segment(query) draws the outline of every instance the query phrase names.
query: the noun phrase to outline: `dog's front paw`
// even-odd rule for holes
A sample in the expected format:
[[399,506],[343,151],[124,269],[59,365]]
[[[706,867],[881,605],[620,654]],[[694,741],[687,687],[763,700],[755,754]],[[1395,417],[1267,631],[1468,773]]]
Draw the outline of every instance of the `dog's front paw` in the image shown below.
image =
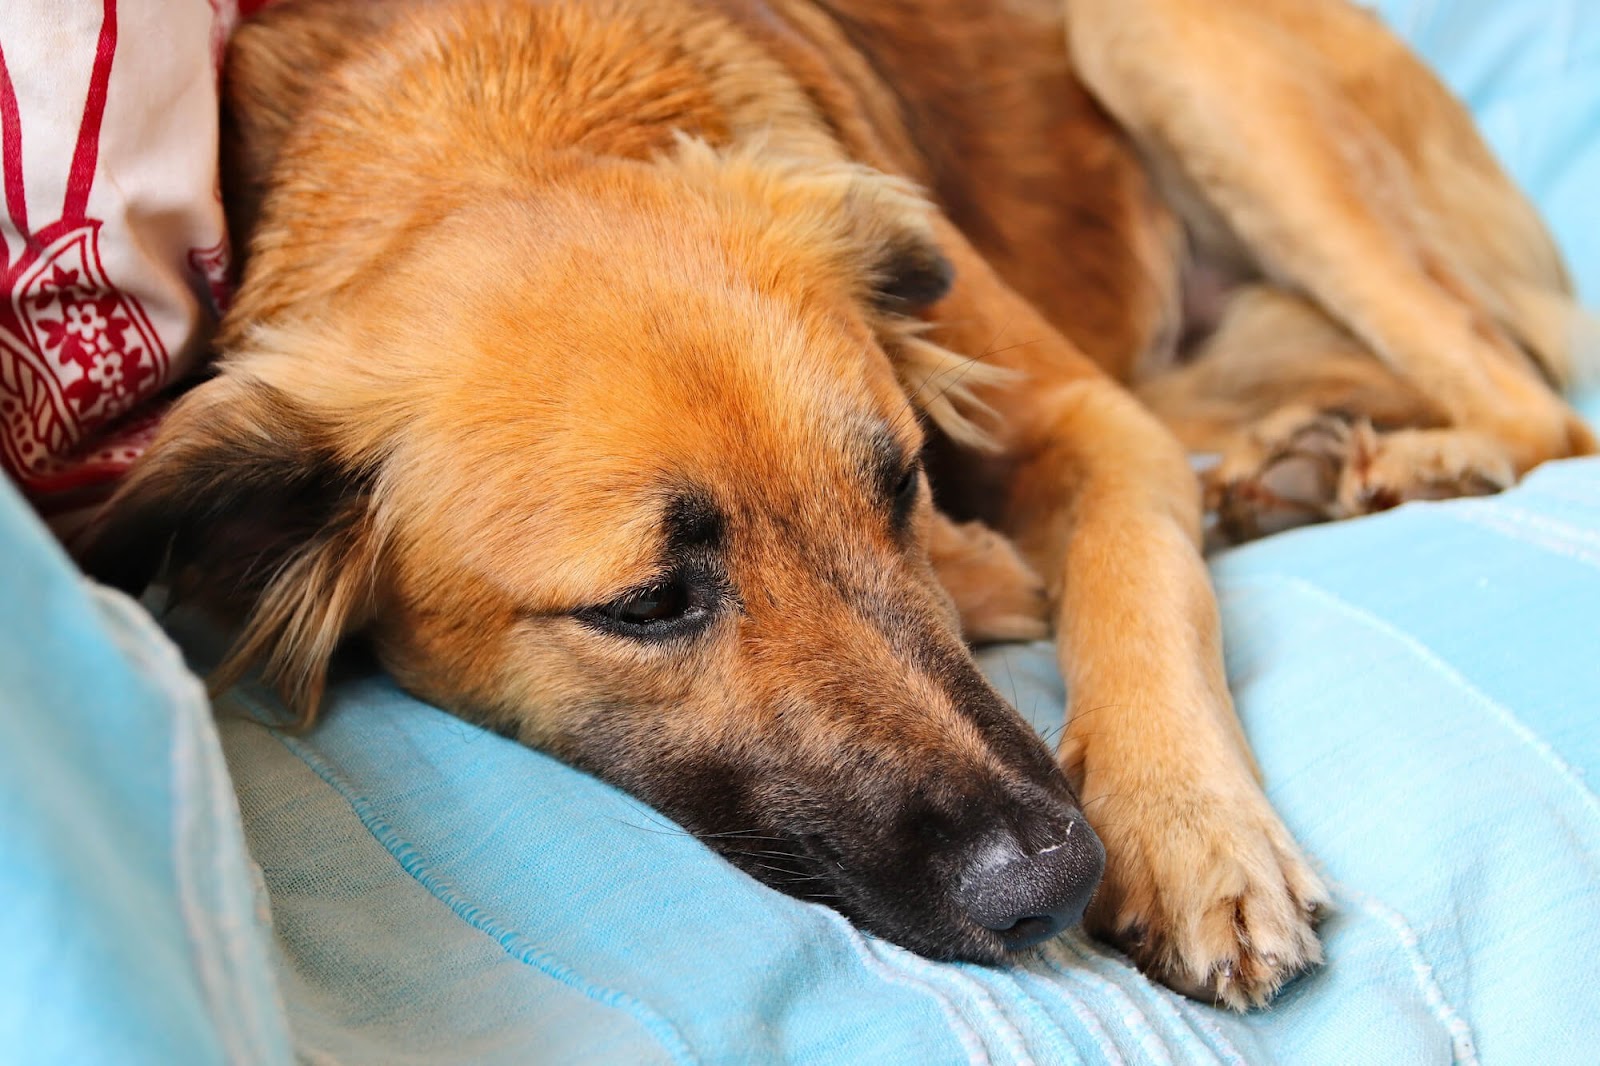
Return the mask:
[[1149,976],[1190,997],[1240,1010],[1265,1005],[1287,979],[1323,961],[1315,926],[1328,903],[1327,891],[1254,784],[1234,795],[1120,793],[1086,796],[1084,806],[1107,848],[1107,874],[1086,919],[1090,931],[1124,950]]
[[980,522],[955,523],[939,515],[930,540],[930,558],[938,576],[956,606],[964,639],[973,644],[1041,639],[1049,635],[1048,604],[1044,584],[1009,539]]

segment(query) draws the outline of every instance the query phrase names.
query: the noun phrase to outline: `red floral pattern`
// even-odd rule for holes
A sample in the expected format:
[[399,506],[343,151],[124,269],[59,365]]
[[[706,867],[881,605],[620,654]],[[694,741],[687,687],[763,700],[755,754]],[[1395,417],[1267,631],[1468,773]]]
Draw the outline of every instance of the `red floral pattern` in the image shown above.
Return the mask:
[[226,235],[210,248],[194,248],[189,251],[187,261],[191,272],[205,278],[213,312],[219,319],[228,308],[232,293],[231,283],[229,278],[230,252]]
[[[159,419],[159,406],[152,401],[177,372],[167,345],[129,282],[145,284],[148,278],[112,278],[102,251],[103,239],[126,249],[129,235],[90,215],[89,204],[99,169],[100,136],[118,43],[117,0],[102,0],[102,15],[86,97],[57,215],[42,226],[30,225],[23,157],[23,111],[0,49],[0,207],[0,349],[0,464],[47,513],[56,494],[82,507],[85,489],[107,485],[144,449]],[[228,303],[228,251],[224,237],[210,246],[190,249],[186,262],[169,264],[169,271],[202,283],[216,313]],[[212,0],[207,56],[215,70],[239,6],[236,0]]]

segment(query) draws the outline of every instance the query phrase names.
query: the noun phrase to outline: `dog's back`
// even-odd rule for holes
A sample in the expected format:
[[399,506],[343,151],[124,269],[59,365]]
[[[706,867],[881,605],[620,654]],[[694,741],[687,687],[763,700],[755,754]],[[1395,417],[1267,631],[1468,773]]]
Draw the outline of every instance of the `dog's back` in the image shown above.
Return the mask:
[[[436,183],[474,165],[469,146],[486,142],[455,128],[466,117],[505,124],[490,141],[505,151],[538,150],[555,138],[631,156],[664,151],[676,129],[720,143],[742,136],[803,139],[806,155],[842,151],[922,184],[1000,273],[1095,359],[1125,379],[1142,357],[1171,348],[1179,326],[1176,230],[1127,141],[1072,74],[1057,4],[994,5],[956,0],[888,5],[804,0],[672,2],[670,15],[653,4],[569,3],[536,13],[527,4],[385,0],[367,5],[287,0],[243,27],[231,46],[225,85],[224,174],[235,247],[244,248],[256,227],[263,180],[308,103],[329,90],[371,94],[387,142],[369,143],[360,128],[326,130],[322,149],[346,153],[364,200],[399,176],[414,189],[428,173]],[[530,80],[561,43],[533,36],[576,31],[587,9],[610,23],[635,21],[627,84],[585,84],[582,69],[569,70],[521,102],[489,91],[515,92],[507,73],[524,67]],[[393,93],[418,87],[414,76],[392,81],[420,32],[440,50],[426,90],[407,100]],[[475,44],[454,54],[439,36],[452,33]],[[595,55],[591,73],[609,79],[606,57]],[[662,64],[675,52],[678,71]]]
[[[224,151],[227,202],[238,248],[254,226],[262,176],[306,102],[333,81],[355,93],[367,81],[376,105],[390,107],[385,129],[411,131],[383,146],[347,140],[355,167],[406,151],[405,173],[472,166],[461,146],[482,142],[452,127],[464,114],[507,123],[493,142],[537,147],[545,134],[631,156],[661,151],[674,127],[719,144],[764,129],[804,139],[807,154],[838,150],[921,183],[991,265],[1083,350],[1122,381],[1146,376],[1170,363],[1185,335],[1216,326],[1220,313],[1183,298],[1211,287],[1204,260],[1225,261],[1231,284],[1259,269],[1173,170],[1140,151],[1078,76],[1061,3],[1051,0],[996,5],[975,0],[678,0],[666,5],[596,2],[541,5],[394,0],[365,4],[288,0],[242,30],[229,53]],[[1374,19],[1341,3],[1307,6],[1267,0],[1252,10],[1264,33],[1338,86],[1414,171],[1412,189],[1435,224],[1432,235],[1470,297],[1506,326],[1557,381],[1568,377],[1566,279],[1553,242],[1485,148],[1460,104]],[[592,20],[636,25],[625,60],[635,72],[625,83],[609,81],[607,58],[569,70],[515,110],[510,70],[531,71]],[[384,80],[404,58],[385,40],[417,43],[419,30],[441,50],[428,94],[393,100]],[[440,33],[479,43],[452,56]],[[1226,58],[1197,50],[1182,61],[1202,67]],[[388,55],[380,64],[350,63],[352,53]],[[504,95],[473,93],[471,86],[499,85]],[[372,166],[377,183],[397,168]]]

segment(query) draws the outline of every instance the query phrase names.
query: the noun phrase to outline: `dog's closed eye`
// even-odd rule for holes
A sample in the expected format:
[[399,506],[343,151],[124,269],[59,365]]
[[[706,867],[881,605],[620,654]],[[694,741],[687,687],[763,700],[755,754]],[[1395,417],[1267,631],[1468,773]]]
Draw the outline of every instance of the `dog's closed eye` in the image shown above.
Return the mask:
[[896,534],[902,533],[908,528],[911,516],[919,499],[922,482],[922,464],[914,454],[909,454],[886,430],[875,436],[870,446],[869,470],[881,499],[889,505],[891,525]]
[[688,591],[680,582],[673,581],[666,584],[634,593],[622,600],[607,607],[605,613],[614,621],[628,625],[645,627],[653,626],[679,618],[693,610]]
[[605,603],[579,608],[572,616],[585,625],[608,635],[636,641],[655,642],[694,637],[708,627],[731,597],[724,582],[699,567],[676,573],[631,590]]
[[667,504],[662,522],[666,548],[665,573],[606,601],[577,609],[571,615],[587,626],[613,636],[642,641],[657,641],[694,636],[707,627],[722,607],[735,599],[718,560],[725,547],[725,516],[704,494],[685,490],[673,496]]
[[673,575],[656,584],[631,591],[607,603],[581,609],[574,615],[582,622],[612,635],[645,640],[654,640],[682,634],[686,628],[695,627],[708,613],[709,607],[681,576]]
[[892,509],[892,521],[897,530],[904,529],[919,498],[922,479],[921,463],[912,462],[898,476],[891,493]]

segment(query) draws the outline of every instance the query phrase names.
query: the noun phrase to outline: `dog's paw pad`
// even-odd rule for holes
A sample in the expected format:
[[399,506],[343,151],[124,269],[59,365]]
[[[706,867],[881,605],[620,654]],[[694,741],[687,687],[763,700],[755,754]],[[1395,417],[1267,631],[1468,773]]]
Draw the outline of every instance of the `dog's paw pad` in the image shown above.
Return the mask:
[[1360,435],[1371,432],[1369,427],[1334,414],[1295,411],[1263,422],[1241,443],[1227,453],[1207,478],[1207,500],[1225,534],[1237,542],[1328,519],[1351,451]]

